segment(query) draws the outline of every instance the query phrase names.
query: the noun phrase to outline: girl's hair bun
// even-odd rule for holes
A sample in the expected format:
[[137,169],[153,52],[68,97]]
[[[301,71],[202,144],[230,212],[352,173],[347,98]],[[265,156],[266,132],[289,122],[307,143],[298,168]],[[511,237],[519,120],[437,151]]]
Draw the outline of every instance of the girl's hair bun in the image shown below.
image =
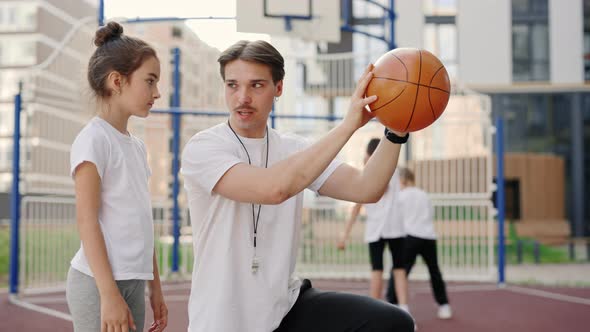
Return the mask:
[[94,44],[99,47],[112,40],[120,38],[123,33],[123,27],[119,23],[115,22],[110,22],[106,25],[97,30],[94,40]]

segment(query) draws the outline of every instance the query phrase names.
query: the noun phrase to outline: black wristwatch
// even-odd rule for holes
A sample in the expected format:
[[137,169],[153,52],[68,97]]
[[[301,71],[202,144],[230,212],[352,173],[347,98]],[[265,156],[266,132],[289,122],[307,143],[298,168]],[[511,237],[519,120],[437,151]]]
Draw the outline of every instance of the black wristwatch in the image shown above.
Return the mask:
[[399,136],[395,134],[395,133],[391,131],[386,127],[385,130],[384,134],[387,139],[393,143],[397,144],[401,144],[406,143],[409,137],[409,133],[405,133],[407,134],[404,136]]

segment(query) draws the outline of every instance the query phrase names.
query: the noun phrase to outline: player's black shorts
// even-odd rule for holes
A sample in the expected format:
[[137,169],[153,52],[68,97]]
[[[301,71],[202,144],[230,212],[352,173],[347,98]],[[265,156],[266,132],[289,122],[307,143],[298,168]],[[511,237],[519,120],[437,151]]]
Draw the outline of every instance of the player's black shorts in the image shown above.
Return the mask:
[[394,269],[400,268],[404,268],[404,237],[399,238],[385,239],[382,238],[375,242],[369,243],[370,258],[373,271],[383,271],[383,254],[386,242],[392,257],[393,265]]

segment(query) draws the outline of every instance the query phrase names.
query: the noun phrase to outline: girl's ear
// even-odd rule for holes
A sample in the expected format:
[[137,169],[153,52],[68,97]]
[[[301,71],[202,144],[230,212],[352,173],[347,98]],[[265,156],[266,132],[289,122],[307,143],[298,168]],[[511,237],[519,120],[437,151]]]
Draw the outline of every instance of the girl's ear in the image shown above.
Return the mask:
[[107,88],[111,93],[116,95],[121,93],[121,88],[123,84],[124,77],[119,72],[115,71],[111,71],[107,76],[106,85]]

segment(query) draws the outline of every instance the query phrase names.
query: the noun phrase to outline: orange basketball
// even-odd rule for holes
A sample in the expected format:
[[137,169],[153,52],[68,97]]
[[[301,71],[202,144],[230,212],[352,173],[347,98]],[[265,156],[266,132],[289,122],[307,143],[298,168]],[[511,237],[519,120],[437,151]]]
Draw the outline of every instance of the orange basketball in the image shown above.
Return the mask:
[[444,111],[449,99],[451,88],[447,71],[439,59],[428,51],[411,48],[398,48],[386,53],[377,60],[373,72],[373,77],[366,90],[366,96],[377,95],[378,99],[368,106],[382,124],[393,130],[401,132],[412,132],[425,128],[434,122]]

